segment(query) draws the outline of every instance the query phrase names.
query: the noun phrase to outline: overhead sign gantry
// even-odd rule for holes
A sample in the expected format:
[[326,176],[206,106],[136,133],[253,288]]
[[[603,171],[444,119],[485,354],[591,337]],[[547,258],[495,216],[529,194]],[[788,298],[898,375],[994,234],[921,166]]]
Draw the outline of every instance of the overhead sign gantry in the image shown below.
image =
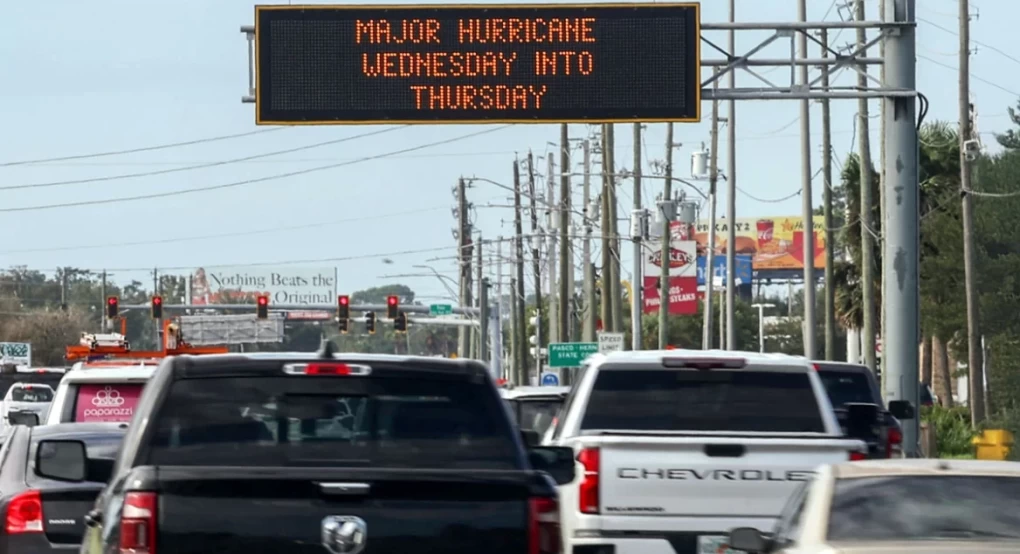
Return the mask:
[[256,6],[254,33],[254,74],[250,88],[256,107],[256,123],[265,125],[326,124],[622,122],[651,121],[700,121],[700,21],[698,4],[576,4],[526,5],[410,5]]

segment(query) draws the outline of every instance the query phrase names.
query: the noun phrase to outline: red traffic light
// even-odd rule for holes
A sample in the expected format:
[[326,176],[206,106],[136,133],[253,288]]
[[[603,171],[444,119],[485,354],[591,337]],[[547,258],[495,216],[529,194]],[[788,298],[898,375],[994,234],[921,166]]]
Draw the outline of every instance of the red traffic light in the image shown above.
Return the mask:
[[162,303],[162,298],[159,296],[154,296],[152,299],[152,303],[155,305],[161,305]]
[[387,300],[389,305],[393,306],[398,304],[398,297],[393,295],[389,296]]
[[344,306],[349,305],[349,297],[347,296],[339,296],[339,304]]
[[112,306],[116,306],[118,303],[118,299],[115,297],[109,297],[108,300],[108,304]]
[[261,295],[257,297],[257,303],[261,306],[269,305],[268,304],[268,296]]

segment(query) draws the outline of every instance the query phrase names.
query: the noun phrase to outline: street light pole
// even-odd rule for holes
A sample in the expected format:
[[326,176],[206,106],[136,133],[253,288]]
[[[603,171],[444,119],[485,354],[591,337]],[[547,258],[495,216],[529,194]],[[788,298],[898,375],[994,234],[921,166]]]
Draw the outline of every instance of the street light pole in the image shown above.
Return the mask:
[[774,308],[775,304],[758,304],[756,303],[751,306],[758,309],[759,317],[759,340],[760,352],[765,353],[764,328],[763,321],[764,313],[764,309],[769,308]]

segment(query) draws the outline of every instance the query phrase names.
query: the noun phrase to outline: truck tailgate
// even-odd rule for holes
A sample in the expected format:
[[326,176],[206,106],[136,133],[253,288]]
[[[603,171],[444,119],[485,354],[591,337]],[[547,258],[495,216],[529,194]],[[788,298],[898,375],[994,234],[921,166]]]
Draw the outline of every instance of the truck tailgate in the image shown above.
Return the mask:
[[158,468],[159,498],[158,551],[179,554],[215,552],[219,554],[304,553],[324,554],[323,527],[328,518],[354,516],[364,523],[364,552],[368,554],[405,554],[409,552],[518,554],[528,549],[528,502],[530,482],[543,476],[525,471],[460,472],[435,470],[415,471],[318,469],[277,471],[248,468],[205,467],[169,468]]
[[[777,517],[787,498],[799,484],[811,478],[814,469],[821,464],[843,462],[848,459],[848,452],[860,444],[856,441],[832,438],[724,437],[686,436],[639,437],[634,436],[603,436],[589,445],[600,448],[600,501],[602,515],[615,515],[701,517]],[[605,525],[612,525],[613,518],[606,518]]]

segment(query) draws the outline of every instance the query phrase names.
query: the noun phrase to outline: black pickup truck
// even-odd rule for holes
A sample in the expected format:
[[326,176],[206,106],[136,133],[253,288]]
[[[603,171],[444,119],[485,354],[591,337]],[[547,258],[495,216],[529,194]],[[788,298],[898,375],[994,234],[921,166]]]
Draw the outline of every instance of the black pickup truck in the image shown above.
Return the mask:
[[876,426],[864,432],[856,430],[853,436],[862,437],[868,445],[870,458],[875,459],[903,457],[903,430],[900,421],[916,417],[916,411],[911,403],[904,401],[893,401],[885,408],[879,382],[876,376],[867,366],[841,362],[819,362],[812,362],[828,394],[830,402],[845,433],[850,434],[847,425],[851,411],[863,409],[875,412],[871,417],[875,419]]
[[82,553],[130,552],[134,554],[260,554],[279,553],[384,554],[427,553],[556,554],[560,552],[559,513],[555,485],[573,480],[574,461],[571,449],[544,447],[526,449],[520,433],[515,430],[486,367],[477,361],[333,353],[331,346],[316,354],[236,354],[170,357],[162,362],[143,392],[111,479],[87,517]]

